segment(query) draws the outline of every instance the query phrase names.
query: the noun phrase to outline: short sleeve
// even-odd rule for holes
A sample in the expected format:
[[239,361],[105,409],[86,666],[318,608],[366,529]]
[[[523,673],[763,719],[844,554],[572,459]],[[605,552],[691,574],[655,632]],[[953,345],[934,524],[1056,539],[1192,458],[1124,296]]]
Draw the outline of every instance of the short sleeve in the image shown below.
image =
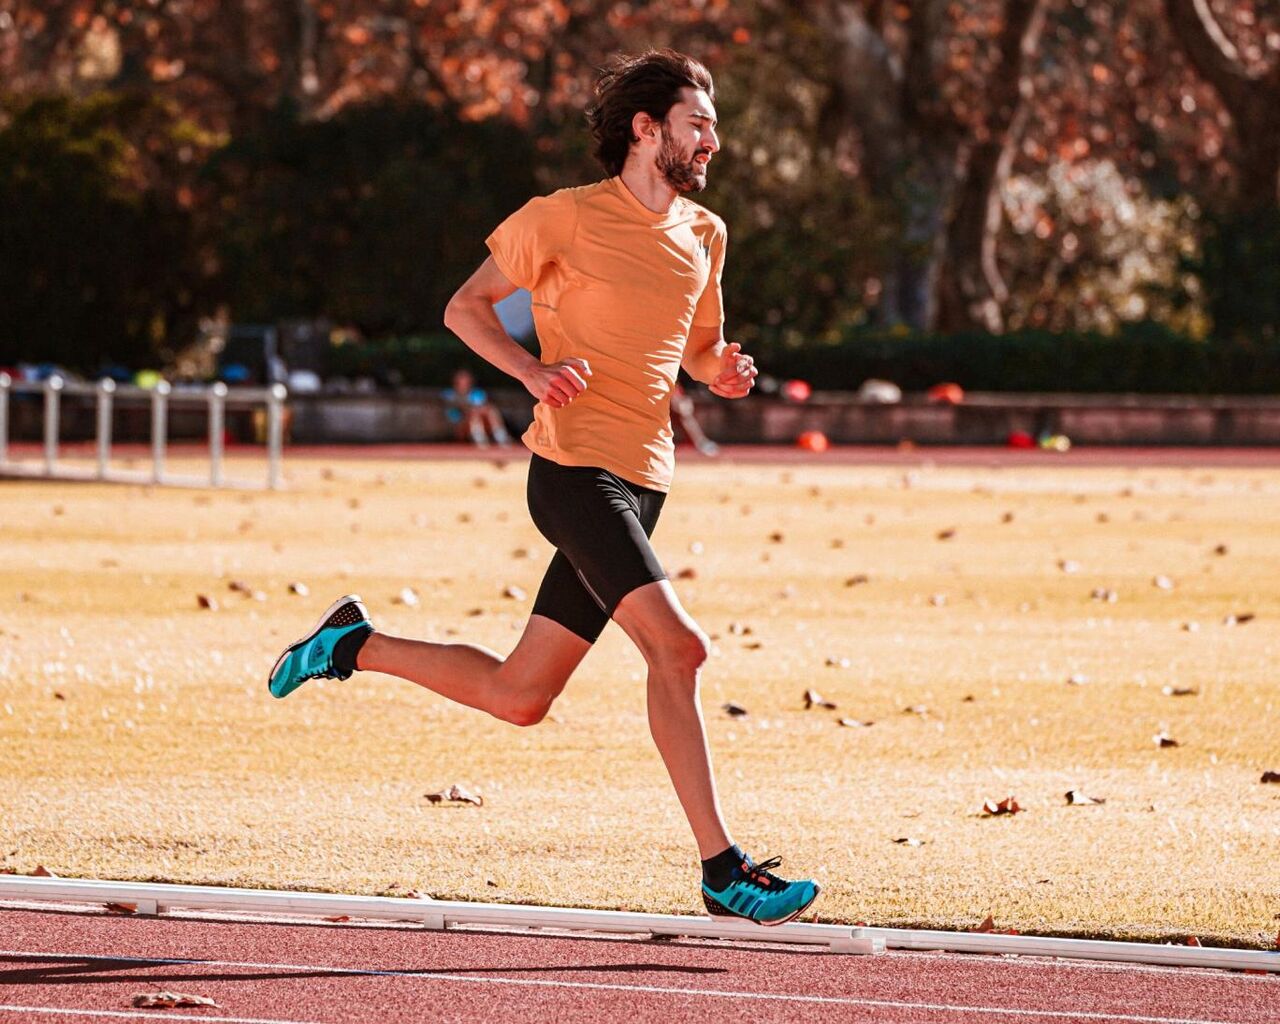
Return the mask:
[[576,224],[576,202],[571,190],[562,190],[547,196],[534,198],[502,222],[485,241],[499,270],[515,285],[533,291],[546,268],[567,250],[572,240]]
[[694,326],[717,327],[724,323],[724,316],[721,279],[723,271],[727,241],[727,232],[722,222],[717,221],[715,233],[711,240],[709,253],[711,268],[707,283],[695,307],[693,322]]

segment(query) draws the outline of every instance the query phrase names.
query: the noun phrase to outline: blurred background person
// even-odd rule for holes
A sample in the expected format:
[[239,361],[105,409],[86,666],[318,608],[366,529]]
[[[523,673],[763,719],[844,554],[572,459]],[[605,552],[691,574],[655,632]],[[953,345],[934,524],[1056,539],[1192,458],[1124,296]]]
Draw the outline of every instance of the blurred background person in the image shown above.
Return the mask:
[[443,392],[442,397],[447,406],[446,415],[455,428],[459,440],[469,439],[478,446],[487,447],[491,441],[501,446],[509,445],[511,440],[500,412],[490,401],[486,391],[476,385],[472,374],[466,368],[460,368],[453,373],[451,386]]

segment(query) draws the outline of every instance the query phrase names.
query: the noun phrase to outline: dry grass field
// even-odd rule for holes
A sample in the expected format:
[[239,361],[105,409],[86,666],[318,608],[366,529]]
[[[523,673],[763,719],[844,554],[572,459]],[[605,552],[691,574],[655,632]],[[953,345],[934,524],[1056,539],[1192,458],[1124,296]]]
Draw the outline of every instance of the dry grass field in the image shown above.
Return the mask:
[[[1271,947],[1280,928],[1280,787],[1259,780],[1280,767],[1280,470],[786,466],[685,465],[654,540],[687,606],[716,641],[701,692],[726,814],[737,839],[759,856],[783,854],[783,870],[824,881],[817,919],[966,929],[984,919],[1029,933],[1159,939],[1197,934],[1203,942]],[[380,626],[400,633],[511,648],[550,553],[524,512],[524,464],[293,460],[282,494],[0,481],[0,869],[81,876],[400,894],[412,889],[442,898],[700,913],[694,845],[646,728],[643,662],[611,627],[543,724],[522,730],[385,676],[309,684],[282,702],[268,697],[264,679],[275,657],[340,593],[362,593]],[[423,797],[455,783],[484,796],[484,806],[433,804]],[[1013,795],[1021,813],[984,817],[983,802]],[[807,687],[838,706],[805,710]],[[1069,806],[1070,789],[1106,802]],[[421,595],[417,606],[395,600],[406,586]],[[750,712],[734,719],[721,709],[730,700]]]

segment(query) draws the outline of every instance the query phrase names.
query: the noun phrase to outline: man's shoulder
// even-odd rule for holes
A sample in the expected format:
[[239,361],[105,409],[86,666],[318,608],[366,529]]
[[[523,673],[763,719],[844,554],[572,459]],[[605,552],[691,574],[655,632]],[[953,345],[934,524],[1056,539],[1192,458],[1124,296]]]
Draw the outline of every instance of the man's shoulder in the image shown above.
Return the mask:
[[576,206],[595,197],[606,187],[606,182],[600,181],[589,184],[562,188],[543,196],[539,197],[542,201],[567,208]]
[[684,211],[696,229],[702,229],[721,236],[727,235],[727,227],[725,221],[717,214],[706,207],[682,195],[677,201],[682,204]]

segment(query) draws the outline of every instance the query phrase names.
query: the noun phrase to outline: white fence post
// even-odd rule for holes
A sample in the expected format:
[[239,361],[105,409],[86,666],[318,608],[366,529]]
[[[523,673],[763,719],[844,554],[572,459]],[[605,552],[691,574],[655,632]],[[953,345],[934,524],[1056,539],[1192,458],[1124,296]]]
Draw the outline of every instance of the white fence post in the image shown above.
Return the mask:
[[268,417],[267,432],[268,458],[268,487],[273,490],[279,490],[282,482],[281,471],[283,436],[283,406],[287,393],[285,386],[278,383],[271,386],[268,391],[267,408]]
[[[281,383],[265,388],[230,389],[221,382],[205,387],[182,387],[175,391],[169,382],[161,381],[149,389],[103,379],[95,383],[69,381],[55,373],[41,382],[17,380],[0,371],[0,475],[50,479],[67,479],[200,486],[279,489],[284,486],[282,469],[287,390]],[[228,408],[243,409],[255,410],[265,407],[266,421],[267,475],[263,483],[226,479],[225,440]],[[170,408],[202,407],[208,410],[209,469],[200,476],[176,474],[167,466]],[[114,441],[114,412],[116,405],[136,407],[150,403],[151,467],[136,471],[111,466]],[[78,401],[93,398],[96,403],[96,465],[86,468],[62,457],[60,449],[62,408],[68,397]],[[12,460],[11,394],[43,395],[43,432],[42,457],[37,461]]]
[[223,483],[223,462],[225,425],[224,408],[228,389],[225,383],[217,382],[210,389],[208,403],[210,467],[210,482],[215,488]]
[[115,382],[109,379],[104,379],[98,383],[97,398],[97,474],[99,479],[105,479],[108,472],[112,439],[112,400],[116,387]]
[[165,463],[165,449],[167,438],[167,403],[171,388],[167,381],[159,381],[152,392],[152,445],[153,465],[152,480],[157,483],[163,482]]
[[46,379],[44,387],[44,452],[45,470],[48,475],[53,475],[56,468],[59,434],[59,401],[64,382],[63,378],[53,373]]
[[0,372],[0,467],[8,462],[8,418],[9,396],[12,381],[8,373]]

